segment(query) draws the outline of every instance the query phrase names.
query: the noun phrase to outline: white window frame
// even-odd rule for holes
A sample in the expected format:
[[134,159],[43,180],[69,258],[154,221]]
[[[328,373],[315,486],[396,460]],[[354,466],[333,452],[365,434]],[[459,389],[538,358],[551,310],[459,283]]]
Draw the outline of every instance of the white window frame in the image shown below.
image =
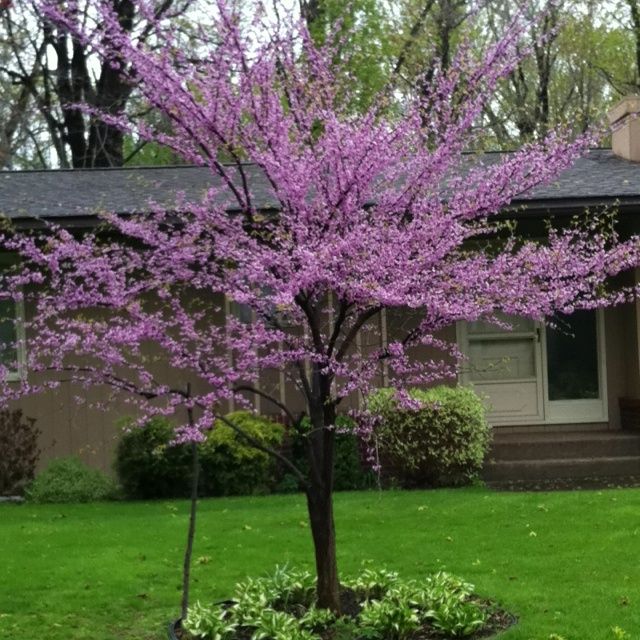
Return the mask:
[[22,298],[19,302],[15,303],[16,325],[16,348],[18,371],[8,373],[8,379],[11,381],[21,381],[26,379],[27,373],[27,346],[25,320],[25,308],[24,301]]
[[[25,323],[26,316],[24,299],[22,298],[18,301],[13,301],[15,325],[15,329],[17,370],[9,371],[6,376],[6,381],[13,382],[19,382],[27,378],[27,360],[26,353],[27,345]],[[17,257],[15,254],[7,253],[0,253],[0,268],[10,266],[16,263]]]
[[15,370],[8,371],[6,375],[5,380],[9,382],[19,382],[26,379],[27,371],[26,344],[25,315],[25,311],[24,300],[17,301],[13,301],[14,316],[15,322],[15,346],[17,366]]
[[[539,344],[541,329],[540,323],[535,322],[532,331],[506,333],[498,331],[494,333],[488,332],[484,335],[487,339],[508,340],[510,336],[515,339],[519,337],[531,339],[534,349],[534,363],[536,376],[512,379],[484,380],[472,381],[468,367],[468,361],[463,361],[459,382],[465,385],[476,388],[481,397],[488,401],[489,387],[509,386],[513,389],[516,385],[536,385],[536,393],[531,395],[535,398],[535,411],[527,413],[520,413],[491,415],[491,408],[489,412],[489,421],[495,425],[518,425],[543,424],[545,415],[544,410],[544,397],[540,375],[542,364]],[[467,322],[461,321],[456,324],[456,335],[457,343],[463,354],[468,357],[470,340]]]

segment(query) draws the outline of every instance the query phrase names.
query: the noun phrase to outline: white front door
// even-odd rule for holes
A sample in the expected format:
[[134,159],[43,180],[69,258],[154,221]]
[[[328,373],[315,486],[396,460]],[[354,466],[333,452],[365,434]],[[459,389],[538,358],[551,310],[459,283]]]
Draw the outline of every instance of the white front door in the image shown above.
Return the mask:
[[510,329],[481,321],[463,324],[460,328],[460,342],[467,359],[463,366],[463,381],[471,384],[486,400],[492,424],[529,424],[595,421],[606,420],[602,312],[582,311],[555,319],[555,328],[547,327],[530,319],[501,316],[502,320],[510,325]]

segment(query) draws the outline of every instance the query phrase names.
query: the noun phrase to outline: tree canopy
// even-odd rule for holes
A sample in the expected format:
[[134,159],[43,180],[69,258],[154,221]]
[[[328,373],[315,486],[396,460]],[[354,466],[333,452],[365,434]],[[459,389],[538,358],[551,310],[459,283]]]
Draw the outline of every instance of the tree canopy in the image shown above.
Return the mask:
[[[65,378],[85,388],[108,387],[136,406],[141,424],[160,413],[177,419],[179,441],[198,441],[218,418],[242,435],[242,429],[223,417],[223,406],[231,399],[242,405],[255,393],[297,424],[293,408],[259,387],[260,375],[273,370],[293,384],[312,426],[307,434],[309,471],[305,474],[279,452],[271,451],[298,479],[306,492],[317,565],[319,605],[340,610],[332,501],[336,414],[350,394],[368,395],[383,364],[400,403],[413,406],[406,389],[456,375],[456,347],[443,339],[439,330],[460,320],[495,319],[498,312],[537,318],[620,302],[635,292],[611,288],[611,277],[640,263],[639,238],[622,240],[595,215],[587,223],[550,231],[545,239],[518,238],[498,216],[516,196],[555,177],[593,143],[593,136],[551,129],[538,141],[492,160],[463,153],[482,134],[476,126],[499,86],[526,61],[532,31],[541,30],[550,14],[517,13],[480,55],[473,41],[462,39],[446,64],[436,62],[418,92],[404,95],[399,109],[389,109],[389,89],[383,85],[360,110],[352,107],[362,93],[339,37],[315,40],[305,23],[283,9],[277,21],[257,2],[249,15],[234,1],[214,0],[208,48],[193,58],[182,49],[170,16],[156,14],[152,1],[134,0],[136,12],[151,24],[160,47],[132,35],[109,0],[89,0],[91,20],[83,20],[56,0],[42,0],[39,7],[48,20],[107,63],[125,87],[135,83],[141,98],[163,118],[135,120],[91,103],[76,107],[85,118],[95,118],[119,132],[162,145],[186,161],[209,169],[212,188],[198,201],[178,195],[171,207],[150,203],[148,213],[127,217],[102,213],[103,226],[80,236],[50,225],[31,234],[6,229],[0,238],[3,249],[18,254],[20,261],[1,276],[0,297],[27,302],[28,378],[0,386],[5,401],[59,386]],[[421,314],[419,322],[386,344],[370,340],[366,349],[358,346],[359,337],[377,334],[381,313],[409,309]],[[365,405],[355,416],[360,437],[373,438],[376,420]],[[257,205],[256,181],[261,181],[272,205]],[[224,315],[224,299],[249,313]],[[428,346],[442,354],[419,357],[420,346]]]

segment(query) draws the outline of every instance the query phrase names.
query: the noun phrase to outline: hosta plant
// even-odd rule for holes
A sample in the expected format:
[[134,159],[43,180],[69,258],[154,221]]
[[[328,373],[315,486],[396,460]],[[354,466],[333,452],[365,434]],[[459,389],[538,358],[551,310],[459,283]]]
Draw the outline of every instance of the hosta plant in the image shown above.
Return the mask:
[[389,590],[398,584],[399,580],[398,574],[384,569],[377,570],[369,569],[365,569],[360,575],[346,582],[347,586],[355,591],[358,596],[365,600],[382,598]]
[[367,637],[383,640],[401,640],[408,637],[420,628],[420,618],[417,610],[410,606],[408,602],[389,599],[368,601],[358,617]]
[[252,640],[315,640],[319,637],[302,628],[299,620],[294,616],[285,612],[266,609],[262,613],[256,622],[257,626],[254,632],[251,636]]
[[431,617],[434,627],[454,638],[466,637],[483,628],[486,622],[488,614],[478,602],[470,601],[461,601],[454,596],[448,599],[448,601],[440,602],[436,608],[428,613],[428,617]]
[[313,580],[309,572],[288,567],[278,567],[272,576],[246,579],[235,587],[233,600],[207,607],[197,604],[191,608],[183,626],[191,637],[206,640],[417,640],[434,637],[445,639],[483,637],[506,626],[512,619],[494,605],[473,595],[473,586],[457,577],[441,572],[416,580],[402,580],[397,573],[381,569],[367,569],[351,579],[345,579],[341,591],[343,614],[339,615],[318,607]]
[[238,625],[234,618],[232,610],[226,609],[219,605],[208,607],[202,605],[197,601],[189,610],[188,617],[183,621],[183,626],[194,638],[201,638],[209,640],[231,640],[234,636],[236,629]]

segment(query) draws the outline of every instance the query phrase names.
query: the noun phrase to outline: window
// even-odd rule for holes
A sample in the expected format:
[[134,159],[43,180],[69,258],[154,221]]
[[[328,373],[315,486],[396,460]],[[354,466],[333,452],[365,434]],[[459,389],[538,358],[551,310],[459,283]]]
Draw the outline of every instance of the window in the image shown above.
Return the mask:
[[510,325],[510,330],[486,321],[476,321],[467,324],[468,347],[467,351],[470,367],[469,378],[473,381],[523,380],[536,377],[536,368],[535,345],[537,337],[535,323],[529,319],[497,314],[499,320]]
[[16,305],[14,301],[5,300],[0,302],[0,360],[9,372],[9,380],[19,380],[24,376],[25,357],[24,317],[21,304]]
[[[24,322],[24,303],[17,303],[13,300],[0,300],[0,363],[9,370],[8,380],[19,380],[23,377],[25,370],[25,345]],[[8,269],[15,262],[15,258],[8,254],[0,255],[0,270]]]
[[253,321],[253,312],[252,308],[248,305],[243,303],[239,303],[234,301],[230,301],[229,304],[228,313],[237,319],[244,324],[251,324]]

